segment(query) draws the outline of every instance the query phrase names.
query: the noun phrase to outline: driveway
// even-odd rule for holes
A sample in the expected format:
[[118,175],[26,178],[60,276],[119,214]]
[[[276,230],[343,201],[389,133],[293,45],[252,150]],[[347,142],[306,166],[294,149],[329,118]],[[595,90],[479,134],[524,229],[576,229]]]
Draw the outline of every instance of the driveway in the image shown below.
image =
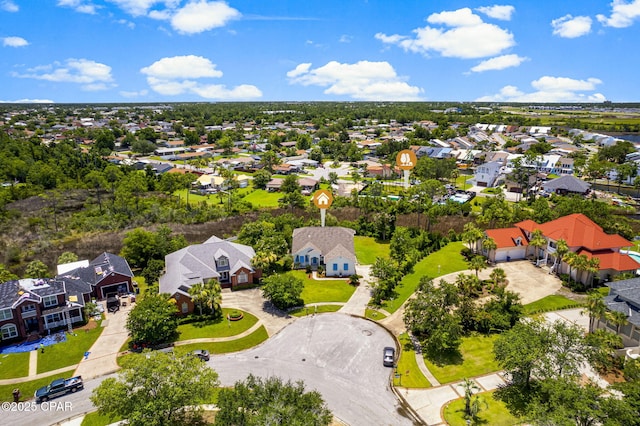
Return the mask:
[[303,380],[308,390],[316,390],[320,392],[335,416],[351,426],[392,425],[413,425],[414,421],[404,415],[405,409],[400,404],[390,386],[391,369],[382,366],[382,351],[384,346],[396,346],[393,337],[385,330],[374,322],[339,313],[326,313],[301,318],[288,326],[260,346],[239,353],[213,356],[208,364],[218,372],[222,386],[230,386],[239,380],[244,380],[249,373],[264,377],[276,376],[285,380]]

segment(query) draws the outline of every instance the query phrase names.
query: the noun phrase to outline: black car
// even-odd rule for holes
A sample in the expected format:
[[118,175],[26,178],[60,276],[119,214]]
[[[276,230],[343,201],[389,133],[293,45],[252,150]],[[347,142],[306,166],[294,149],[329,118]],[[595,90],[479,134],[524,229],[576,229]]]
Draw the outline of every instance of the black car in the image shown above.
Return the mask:
[[195,350],[189,353],[190,355],[198,357],[200,360],[205,361],[209,361],[210,357],[210,355],[208,351],[206,350]]
[[391,347],[385,347],[383,351],[383,365],[386,367],[393,367],[395,362],[395,348]]

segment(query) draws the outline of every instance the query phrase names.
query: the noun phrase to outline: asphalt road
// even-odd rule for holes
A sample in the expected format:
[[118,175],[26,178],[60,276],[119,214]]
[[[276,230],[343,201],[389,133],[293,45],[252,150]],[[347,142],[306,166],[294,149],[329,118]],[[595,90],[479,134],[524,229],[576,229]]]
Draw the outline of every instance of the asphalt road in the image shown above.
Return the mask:
[[373,322],[339,313],[331,313],[301,318],[258,347],[243,352],[212,357],[209,364],[218,372],[222,386],[232,386],[236,381],[245,379],[249,373],[263,377],[277,376],[285,380],[303,380],[308,390],[316,390],[320,392],[334,415],[351,426],[397,425],[413,425],[412,420],[404,415],[404,411],[390,387],[389,382],[392,369],[382,366],[382,351],[385,346],[395,346],[392,336],[384,329]]

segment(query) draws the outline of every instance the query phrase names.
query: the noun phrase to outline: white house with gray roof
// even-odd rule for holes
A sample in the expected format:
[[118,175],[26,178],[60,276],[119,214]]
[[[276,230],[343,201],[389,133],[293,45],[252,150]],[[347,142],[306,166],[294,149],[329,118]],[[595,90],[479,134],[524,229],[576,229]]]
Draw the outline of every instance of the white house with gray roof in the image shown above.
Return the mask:
[[217,280],[223,288],[240,288],[253,284],[261,275],[261,271],[253,268],[252,263],[255,252],[252,247],[225,240],[213,236],[201,244],[192,245],[167,255],[165,259],[165,273],[159,278],[159,289],[161,293],[168,293],[177,301],[180,311],[185,314],[193,311],[193,303],[189,294],[189,288],[198,283],[203,283],[211,279]]
[[292,241],[292,254],[295,268],[305,268],[310,265],[314,270],[319,266],[325,267],[325,276],[338,277],[347,277],[356,273],[355,269],[356,259],[354,245],[355,230],[342,227],[303,227],[294,230]]
[[[609,290],[609,295],[603,299],[608,310],[620,312],[627,316],[627,324],[620,327],[619,335],[622,337],[623,342],[626,347],[640,345],[640,278],[636,277],[631,279],[605,283]],[[598,327],[605,327],[614,332],[617,332],[617,326],[607,321],[606,317],[599,320]]]

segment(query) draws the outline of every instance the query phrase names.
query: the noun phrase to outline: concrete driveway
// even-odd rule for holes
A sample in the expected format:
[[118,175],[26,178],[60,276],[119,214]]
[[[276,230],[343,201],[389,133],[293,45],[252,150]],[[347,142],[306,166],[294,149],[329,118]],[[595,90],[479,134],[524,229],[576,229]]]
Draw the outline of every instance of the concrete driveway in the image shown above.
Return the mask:
[[237,353],[212,357],[208,364],[219,374],[222,386],[230,386],[239,380],[244,380],[249,373],[264,377],[276,376],[285,380],[304,380],[307,389],[319,391],[335,416],[351,426],[394,425],[413,425],[413,420],[405,415],[405,408],[401,405],[390,387],[390,375],[393,370],[382,366],[382,351],[385,346],[396,346],[393,337],[383,328],[373,322],[341,313],[327,313],[298,319],[258,347]]

